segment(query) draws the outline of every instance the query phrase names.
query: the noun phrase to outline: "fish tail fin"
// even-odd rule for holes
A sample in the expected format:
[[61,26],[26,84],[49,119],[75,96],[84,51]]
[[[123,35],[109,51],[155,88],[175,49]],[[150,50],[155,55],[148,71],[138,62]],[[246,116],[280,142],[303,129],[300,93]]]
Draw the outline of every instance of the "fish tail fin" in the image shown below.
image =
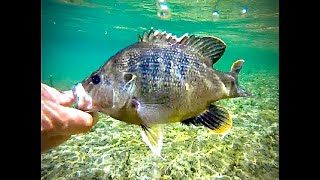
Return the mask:
[[232,125],[232,117],[230,113],[225,108],[218,106],[214,105],[210,105],[209,108],[196,117],[184,120],[182,123],[187,125],[192,124],[197,125],[195,126],[202,125],[203,125],[210,129],[216,134],[226,134],[231,129]]
[[238,79],[239,74],[242,68],[245,61],[242,59],[235,61],[232,65],[230,71],[231,74],[235,79],[237,87],[237,95],[238,97],[242,97],[251,96],[252,94],[252,93],[243,89],[239,86]]

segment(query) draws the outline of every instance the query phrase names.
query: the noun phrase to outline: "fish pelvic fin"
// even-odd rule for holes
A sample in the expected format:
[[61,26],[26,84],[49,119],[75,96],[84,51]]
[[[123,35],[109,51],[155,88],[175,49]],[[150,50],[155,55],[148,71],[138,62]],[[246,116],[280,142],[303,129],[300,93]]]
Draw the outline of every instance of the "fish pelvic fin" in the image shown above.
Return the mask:
[[236,91],[238,92],[235,93],[235,97],[243,97],[252,96],[252,93],[243,89],[239,86],[238,79],[239,74],[242,68],[245,61],[242,59],[235,61],[232,65],[230,70],[230,74],[235,78],[236,86],[237,86],[236,89],[237,87]]
[[215,105],[210,105],[208,109],[203,112],[199,115],[193,118],[185,119],[187,120],[182,121],[182,123],[188,125],[193,124],[197,126],[202,125],[203,125],[212,130],[213,133],[218,134],[225,134],[229,132],[229,131],[232,127],[232,117],[230,113],[225,108]]
[[174,36],[170,33],[167,33],[166,31],[156,30],[152,29],[148,31],[149,32],[145,31],[142,36],[138,35],[138,42],[160,43],[164,43],[177,44],[183,46],[189,50],[200,55],[204,57],[204,62],[208,67],[212,67],[221,57],[224,53],[226,48],[226,43],[220,39],[216,37],[212,36],[199,37],[195,35],[188,36],[188,33],[186,33],[180,37]]
[[163,143],[163,136],[162,129],[162,125],[154,125],[150,127],[149,127],[145,125],[141,125],[141,135],[144,142],[148,145],[152,152],[162,159],[164,158],[161,156],[161,152]]

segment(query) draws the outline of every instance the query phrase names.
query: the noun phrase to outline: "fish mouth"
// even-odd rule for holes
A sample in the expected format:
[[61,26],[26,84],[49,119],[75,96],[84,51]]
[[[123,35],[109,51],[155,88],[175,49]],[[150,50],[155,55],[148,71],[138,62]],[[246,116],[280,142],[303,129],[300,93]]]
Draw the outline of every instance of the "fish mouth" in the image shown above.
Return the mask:
[[74,96],[76,100],[76,108],[79,109],[83,111],[90,111],[92,108],[92,99],[90,95],[85,91],[82,85],[82,83],[77,83],[79,84],[75,84],[72,88],[72,91]]

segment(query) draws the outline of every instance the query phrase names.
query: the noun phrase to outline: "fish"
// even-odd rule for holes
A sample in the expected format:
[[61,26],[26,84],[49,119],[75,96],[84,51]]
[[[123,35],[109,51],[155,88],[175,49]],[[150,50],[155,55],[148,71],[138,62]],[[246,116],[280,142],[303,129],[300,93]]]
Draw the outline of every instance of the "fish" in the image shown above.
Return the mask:
[[152,152],[161,158],[161,151],[163,144],[163,127],[168,124],[179,122],[186,125],[203,125],[214,133],[219,134],[227,133],[232,128],[232,115],[226,108],[216,105],[215,102],[224,99],[252,96],[252,93],[241,88],[238,82],[238,77],[245,61],[241,59],[234,62],[229,72],[223,72],[214,68],[214,64],[219,60],[226,50],[226,42],[214,36],[198,36],[194,34],[189,36],[187,32],[180,37],[174,36],[168,32],[151,29],[138,36],[138,41],[117,52],[101,66],[82,81],[76,84],[72,88],[76,101],[76,107],[81,110],[102,113],[124,122],[140,126],[142,139]]

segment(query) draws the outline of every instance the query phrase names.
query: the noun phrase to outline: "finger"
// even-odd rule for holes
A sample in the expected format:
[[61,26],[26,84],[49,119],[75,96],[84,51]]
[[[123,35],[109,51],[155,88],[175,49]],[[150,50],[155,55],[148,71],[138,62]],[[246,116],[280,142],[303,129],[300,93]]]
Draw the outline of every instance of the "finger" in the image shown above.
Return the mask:
[[61,144],[67,140],[72,136],[69,135],[60,135],[56,136],[42,136],[41,139],[41,152],[43,153],[49,150],[50,149],[55,147]]
[[89,131],[93,125],[93,119],[91,115],[85,112],[72,108],[60,106],[59,109],[59,110],[61,114],[61,118],[63,121],[64,126],[61,130],[62,135],[63,134],[67,134],[71,135],[75,134],[84,133]]
[[41,131],[42,135],[47,135],[47,134],[52,136],[57,135],[60,130],[64,125],[64,123],[62,119],[61,118],[61,114],[59,111],[59,105],[51,101],[41,100]]
[[87,112],[92,116],[93,120],[93,126],[99,121],[100,117],[98,113],[99,112]]
[[61,94],[61,98],[59,100],[59,104],[63,105],[64,106],[70,106],[74,101],[75,100],[72,90],[67,90],[69,91],[65,91]]
[[45,114],[45,113],[42,109],[41,114],[41,130],[42,134],[45,133],[49,132],[50,134],[50,131],[54,128],[50,118],[49,118],[47,114]]
[[42,109],[43,119],[45,119],[41,121],[46,122],[42,124],[43,130],[42,132],[47,134],[56,135],[69,135],[81,133],[89,131],[90,129],[93,125],[93,119],[91,115],[87,113],[73,108],[61,106],[50,101],[42,101]]
[[51,87],[45,84],[41,84],[41,98],[43,98],[43,99],[52,101],[58,103],[58,101],[57,100],[61,98],[61,94],[58,90]]
[[52,101],[58,104],[60,104],[64,106],[68,106],[72,104],[74,102],[74,98],[73,94],[71,90],[63,92],[63,93],[58,91],[58,90],[49,86],[45,84],[41,84],[41,98],[43,99]]

